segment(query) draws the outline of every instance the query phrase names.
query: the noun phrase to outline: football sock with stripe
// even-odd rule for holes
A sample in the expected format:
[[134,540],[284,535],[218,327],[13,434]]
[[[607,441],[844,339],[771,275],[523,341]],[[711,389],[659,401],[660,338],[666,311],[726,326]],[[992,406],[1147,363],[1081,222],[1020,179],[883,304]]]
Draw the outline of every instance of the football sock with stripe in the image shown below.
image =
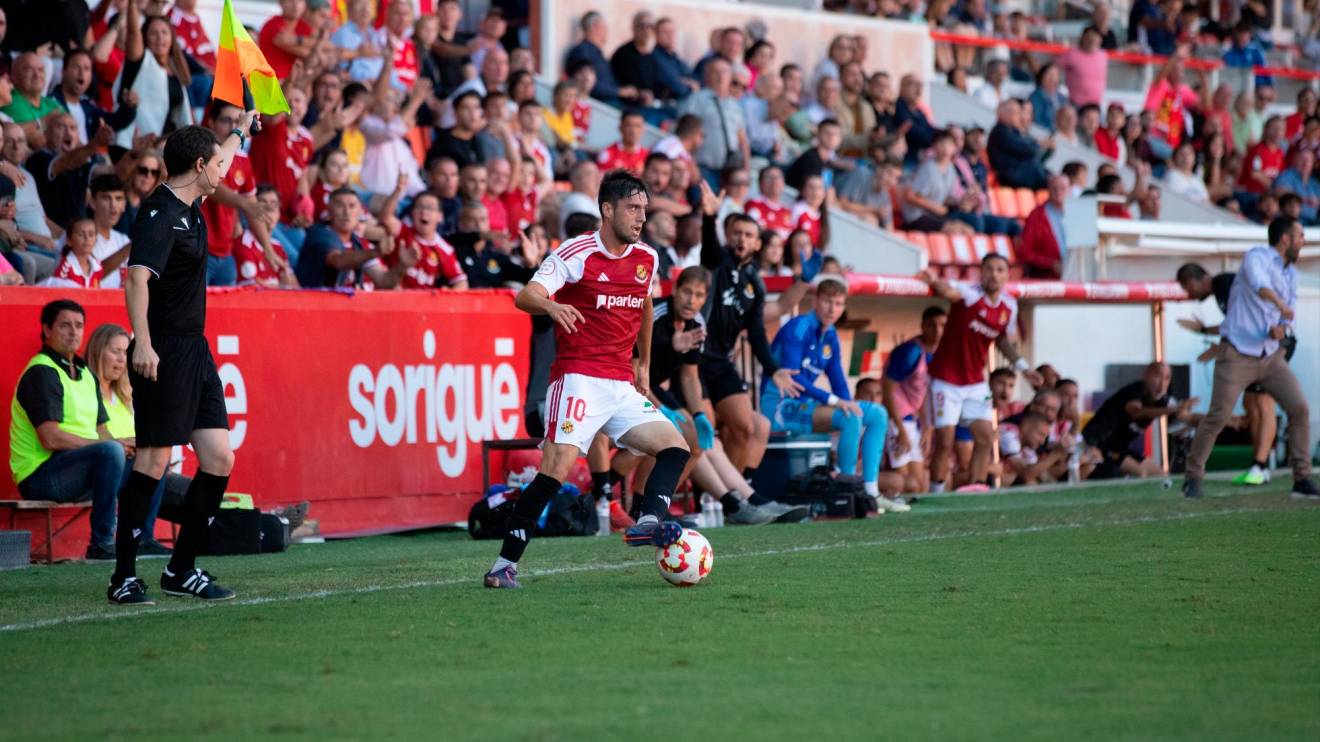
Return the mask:
[[160,481],[142,472],[132,471],[118,496],[119,508],[116,535],[116,567],[113,579],[117,585],[127,578],[135,576],[135,562],[141,529],[149,507],[151,499]]
[[547,503],[561,489],[561,483],[553,478],[543,473],[538,473],[537,477],[522,491],[509,519],[507,532],[499,555],[502,560],[516,564],[521,558],[531,538],[538,520]]
[[656,463],[648,480],[641,507],[642,514],[654,516],[661,519],[667,514],[674,490],[690,456],[689,452],[681,448],[671,447],[658,452],[655,457]]
[[210,520],[217,512],[222,501],[229,477],[212,474],[199,470],[194,477],[185,495],[183,519],[168,567],[170,573],[177,575],[194,569],[196,557],[206,543]]

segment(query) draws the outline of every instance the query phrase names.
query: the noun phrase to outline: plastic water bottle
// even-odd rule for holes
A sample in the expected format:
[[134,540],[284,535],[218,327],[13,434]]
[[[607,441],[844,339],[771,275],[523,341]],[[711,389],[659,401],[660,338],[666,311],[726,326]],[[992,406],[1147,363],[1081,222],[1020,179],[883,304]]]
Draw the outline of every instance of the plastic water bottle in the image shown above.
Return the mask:
[[715,499],[714,503],[716,523],[717,528],[725,526],[724,517],[724,508],[722,502]]
[[1068,484],[1073,485],[1079,484],[1080,479],[1080,468],[1081,448],[1083,444],[1080,440],[1070,452],[1067,463],[1067,470]]
[[713,528],[718,527],[718,517],[716,512],[716,508],[719,503],[710,493],[703,493],[701,500],[701,516],[700,518],[703,528]]
[[597,536],[609,536],[611,532],[610,517],[610,501],[606,498],[598,498],[595,506],[598,522],[598,527]]

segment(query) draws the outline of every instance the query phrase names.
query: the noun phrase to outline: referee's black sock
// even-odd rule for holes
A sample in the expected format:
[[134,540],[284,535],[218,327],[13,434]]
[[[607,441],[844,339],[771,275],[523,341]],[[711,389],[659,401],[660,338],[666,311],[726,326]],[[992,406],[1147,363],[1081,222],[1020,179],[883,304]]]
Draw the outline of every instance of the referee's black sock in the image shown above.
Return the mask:
[[531,538],[539,518],[546,505],[554,495],[558,493],[562,485],[559,481],[543,473],[539,473],[535,479],[523,490],[516,503],[508,523],[508,529],[500,553],[500,559],[512,563],[517,563],[521,558]]
[[132,471],[118,497],[118,519],[116,531],[116,567],[112,580],[116,585],[121,584],[123,580],[135,576],[135,562],[141,530],[150,501],[160,481],[142,472]]
[[668,511],[674,490],[690,456],[689,452],[681,448],[671,447],[658,452],[655,457],[656,463],[647,482],[640,509],[643,516],[650,515],[662,520]]
[[196,556],[206,542],[210,519],[215,515],[223,498],[229,477],[212,474],[199,470],[194,477],[185,496],[184,518],[167,569],[172,574],[177,575],[194,569]]

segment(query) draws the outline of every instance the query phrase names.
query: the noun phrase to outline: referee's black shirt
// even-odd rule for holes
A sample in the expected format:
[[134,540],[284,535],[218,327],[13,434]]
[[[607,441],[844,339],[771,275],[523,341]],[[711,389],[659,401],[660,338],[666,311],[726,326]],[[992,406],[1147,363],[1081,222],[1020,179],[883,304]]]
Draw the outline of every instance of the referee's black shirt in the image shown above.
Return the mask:
[[153,336],[189,336],[202,334],[204,330],[206,305],[207,245],[206,229],[199,205],[182,202],[168,186],[162,184],[141,203],[131,231],[131,251],[128,265],[148,268],[154,275],[149,281],[148,327]]

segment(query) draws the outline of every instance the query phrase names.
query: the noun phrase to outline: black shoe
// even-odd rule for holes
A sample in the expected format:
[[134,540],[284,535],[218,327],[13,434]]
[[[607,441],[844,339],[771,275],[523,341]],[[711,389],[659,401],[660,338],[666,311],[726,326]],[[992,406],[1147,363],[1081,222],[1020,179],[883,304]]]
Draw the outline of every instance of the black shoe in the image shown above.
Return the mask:
[[1203,494],[1201,488],[1200,480],[1189,479],[1185,479],[1183,484],[1182,491],[1184,497],[1190,499],[1197,499],[1202,498]]
[[107,591],[107,596],[109,603],[117,605],[155,605],[155,601],[148,596],[146,584],[136,576],[125,580],[117,587],[112,579]]
[[137,553],[139,557],[160,557],[172,555],[171,549],[163,545],[153,538],[145,537],[140,540]]
[[1301,479],[1295,479],[1290,497],[1297,500],[1320,501],[1320,491],[1310,477]]
[[196,597],[203,600],[214,601],[219,601],[231,599],[235,597],[234,591],[222,587],[215,583],[211,575],[203,570],[195,569],[175,575],[163,572],[161,578],[161,589],[167,595],[178,597]]
[[85,555],[85,560],[89,562],[113,562],[116,558],[116,552],[113,544],[107,546],[93,544],[88,546]]

